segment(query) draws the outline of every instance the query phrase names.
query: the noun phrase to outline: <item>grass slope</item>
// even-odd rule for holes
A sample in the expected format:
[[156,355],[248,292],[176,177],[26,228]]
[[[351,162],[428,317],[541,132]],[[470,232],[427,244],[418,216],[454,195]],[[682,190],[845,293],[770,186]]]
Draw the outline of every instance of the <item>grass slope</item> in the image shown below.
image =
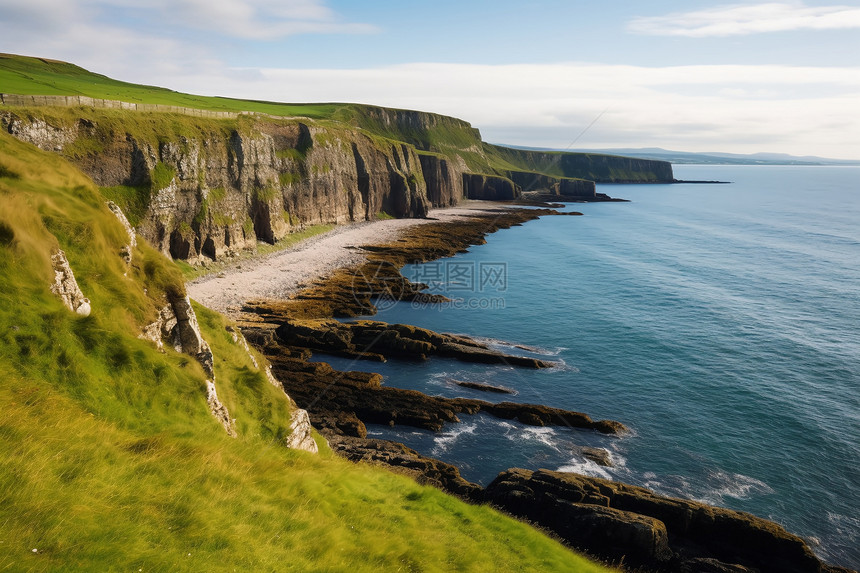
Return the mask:
[[[319,456],[287,450],[279,444],[289,431],[290,406],[284,394],[269,384],[242,347],[234,343],[225,318],[196,306],[203,333],[213,348],[219,395],[237,421],[238,439],[229,438],[206,408],[204,371],[193,359],[169,350],[163,354],[136,335],[153,318],[165,292],[183,290],[180,270],[143,243],[136,250],[129,270],[118,254],[127,239],[93,183],[59,157],[0,134],[0,347],[0,570],[5,571],[527,571],[604,571],[531,528],[485,507],[471,506],[385,470],[341,461],[324,448]],[[70,313],[50,292],[50,252],[63,248],[94,311],[88,318]]]
[[[535,172],[551,176],[602,181],[654,181],[662,179],[644,163],[630,168],[626,158],[595,153],[542,152],[491,145],[482,141],[478,130],[463,120],[431,113],[396,110],[361,104],[337,103],[293,104],[190,95],[163,88],[121,82],[65,62],[0,53],[0,92],[27,95],[78,95],[136,103],[168,105],[215,111],[251,111],[280,116],[309,118],[319,120],[328,127],[360,128],[373,135],[391,141],[405,142],[422,151],[462,158],[471,172],[505,176],[510,171]],[[404,114],[404,121],[389,121],[392,113]],[[133,114],[118,112],[118,116],[128,118]],[[168,113],[179,124],[184,121]],[[145,117],[155,117],[159,114],[145,114]],[[131,123],[140,123],[142,119],[136,118]],[[414,121],[419,115],[424,121]],[[95,150],[84,149],[80,152],[90,152]]]

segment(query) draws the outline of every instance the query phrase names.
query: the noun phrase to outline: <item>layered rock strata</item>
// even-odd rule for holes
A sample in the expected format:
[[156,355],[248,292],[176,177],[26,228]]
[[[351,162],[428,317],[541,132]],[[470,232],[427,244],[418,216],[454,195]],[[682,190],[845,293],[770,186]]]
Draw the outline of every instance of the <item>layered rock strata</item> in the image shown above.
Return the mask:
[[[168,108],[102,104],[102,108],[77,107],[71,98],[57,97],[62,113],[51,105],[52,98],[25,98],[29,105],[44,106],[0,109],[0,127],[20,139],[65,156],[105,189],[105,194],[120,204],[138,233],[168,256],[203,264],[255,246],[258,241],[275,242],[294,230],[314,225],[372,220],[380,216],[425,217],[429,208],[455,205],[464,199],[511,200],[541,184],[549,195],[591,202],[608,198],[594,192],[594,183],[575,178],[577,170],[601,174],[608,170],[646,181],[653,177],[636,169],[652,169],[650,164],[630,164],[625,158],[586,157],[557,176],[514,170],[506,172],[493,167],[498,150],[481,142],[479,133],[464,121],[428,113],[363,106],[343,110],[354,117],[346,123],[239,113],[213,114]],[[530,160],[546,163],[539,155],[512,154],[513,164],[530,170]],[[548,168],[558,171],[559,165],[549,163]]]
[[[335,314],[352,315],[372,303],[371,299],[356,300],[349,289],[353,281],[345,271],[330,282],[317,284],[288,304],[261,303],[249,306],[268,322],[245,329],[250,341],[265,350],[286,388],[307,404],[311,418],[329,440],[334,451],[351,460],[385,465],[473,502],[490,503],[507,512],[540,525],[578,549],[633,570],[673,573],[765,573],[781,571],[792,573],[852,573],[820,562],[803,541],[774,523],[749,515],[690,501],[659,496],[646,489],[569,473],[512,469],[501,473],[486,489],[463,478],[455,466],[424,456],[397,442],[367,438],[364,423],[407,424],[434,430],[457,420],[457,414],[481,411],[534,424],[590,422],[588,427],[609,433],[623,431],[623,425],[611,422],[594,422],[582,415],[539,406],[432,397],[417,392],[383,387],[378,373],[336,372],[326,364],[309,362],[310,349],[285,345],[280,333],[293,343],[303,340],[314,347],[327,336],[316,329],[295,338],[291,333],[297,317],[327,319]],[[426,227],[427,236],[370,249],[373,260],[357,274],[370,277],[374,268],[383,267],[391,274],[406,263],[455,253],[472,241],[481,242],[479,228],[491,230],[524,222],[498,215],[505,221],[499,226],[478,221]],[[582,447],[580,454],[603,465],[612,465],[607,450]],[[342,347],[346,342],[353,343],[356,332],[332,334],[331,344]],[[400,277],[406,293],[419,294],[421,289]],[[400,327],[373,325],[383,331]],[[279,330],[277,324],[288,322],[293,325]],[[328,324],[328,320],[316,320],[315,324]]]
[[[593,430],[607,434],[617,434],[626,431],[622,424],[608,420],[594,421],[586,414],[538,405],[507,402],[495,403],[472,399],[429,396],[420,392],[383,386],[380,374],[355,371],[343,372],[334,370],[326,363],[310,362],[302,351],[273,337],[263,348],[277,378],[282,381],[285,391],[303,408],[308,409],[313,424],[318,428],[358,437],[366,437],[366,424],[403,425],[438,431],[447,423],[459,423],[458,414],[473,414],[484,412],[500,418],[517,420],[524,424],[536,426],[563,426]],[[248,333],[251,338],[259,341],[262,336]]]
[[332,319],[303,320],[297,319],[287,319],[277,329],[278,338],[288,346],[304,348],[334,355],[367,360],[384,361],[389,358],[424,361],[433,356],[452,358],[467,362],[502,364],[532,368],[551,368],[554,363],[533,358],[502,353],[491,349],[486,345],[466,336],[438,333],[415,326],[366,320],[345,323]]
[[701,572],[818,573],[824,571],[840,571],[821,563],[803,540],[774,523],[749,514],[716,507],[692,501],[660,496],[647,489],[571,473],[538,470],[510,469],[500,474],[483,492],[484,500],[516,516],[524,518],[551,530],[573,546],[610,561],[657,571],[678,572],[696,571]]

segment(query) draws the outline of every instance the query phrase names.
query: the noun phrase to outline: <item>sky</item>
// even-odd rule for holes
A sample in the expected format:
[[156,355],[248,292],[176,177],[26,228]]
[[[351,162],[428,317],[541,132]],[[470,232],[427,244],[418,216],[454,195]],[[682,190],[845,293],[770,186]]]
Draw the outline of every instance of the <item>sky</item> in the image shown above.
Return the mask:
[[464,0],[355,2],[344,0],[0,0],[0,52],[60,59],[121,80],[161,86],[188,93],[290,102],[346,101],[436,112],[468,120],[489,142],[563,149],[657,147],[681,151],[750,153],[775,152],[860,160],[860,0],[716,2],[712,1],[606,0],[600,2],[541,0],[531,2]]

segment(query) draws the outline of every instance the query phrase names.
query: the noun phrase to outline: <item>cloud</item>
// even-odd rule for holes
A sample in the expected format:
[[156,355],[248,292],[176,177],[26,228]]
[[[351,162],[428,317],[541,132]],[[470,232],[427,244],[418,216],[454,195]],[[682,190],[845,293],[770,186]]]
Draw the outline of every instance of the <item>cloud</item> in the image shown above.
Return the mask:
[[369,33],[376,31],[375,27],[367,24],[344,22],[320,0],[159,0],[155,1],[127,0],[111,0],[125,4],[135,4],[138,9],[150,10],[156,7],[166,12],[175,14],[185,26],[222,33],[228,36],[246,39],[275,39],[298,34]]
[[321,0],[0,0],[0,6],[5,26],[25,26],[31,34],[58,30],[62,26],[98,26],[116,27],[115,22],[127,22],[124,28],[133,33],[146,33],[156,37],[169,35],[165,30],[192,29],[233,38],[260,40],[271,40],[299,34],[372,33],[377,29],[373,26],[361,23],[345,22]]
[[418,63],[366,69],[259,69],[259,77],[232,78],[218,70],[171,80],[170,87],[216,95],[294,102],[346,101],[437,112],[465,119],[481,130],[485,139],[504,143],[565,148],[597,117],[601,117],[576,144],[581,147],[654,146],[699,151],[780,152],[860,159],[860,68],[828,68],[764,65],[646,67],[573,63],[541,65],[486,65]]
[[[208,0],[210,12],[191,23],[201,0],[0,0],[0,50],[66,60],[121,80],[160,86],[196,94],[292,102],[345,101],[433,111],[462,118],[481,129],[486,140],[505,143],[566,148],[597,116],[601,117],[576,145],[589,147],[654,146],[699,151],[770,151],[860,159],[860,67],[812,67],[767,65],[633,66],[574,63],[501,65],[418,63],[359,69],[228,68],[218,54],[226,36],[216,31],[234,21],[242,34],[270,34],[297,29],[298,23],[315,30],[334,29],[343,24],[322,0]],[[149,6],[157,18],[169,3],[174,17],[171,25],[136,28],[128,19]],[[107,17],[110,10],[118,10],[125,18]],[[202,39],[188,31],[203,29]],[[253,28],[265,19],[263,32]]]
[[860,28],[860,8],[847,6],[829,6],[809,7],[799,3],[736,4],[696,11],[675,13],[665,16],[636,18],[628,24],[628,30],[638,33],[652,35],[698,37],[718,37],[801,30],[835,30]]

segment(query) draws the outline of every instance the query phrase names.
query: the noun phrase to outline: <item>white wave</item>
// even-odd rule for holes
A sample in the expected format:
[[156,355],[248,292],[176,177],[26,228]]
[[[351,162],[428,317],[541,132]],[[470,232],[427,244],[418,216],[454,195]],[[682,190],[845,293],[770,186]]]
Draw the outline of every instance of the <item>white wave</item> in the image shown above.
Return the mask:
[[542,369],[541,372],[544,373],[555,373],[562,372],[579,373],[580,371],[577,367],[570,365],[563,359],[559,358],[551,363],[552,365],[548,368]]
[[528,345],[518,343],[489,337],[471,336],[472,339],[480,343],[499,349],[520,350],[529,353],[544,356],[557,356],[562,352],[568,348],[564,347],[558,347],[550,349],[544,347]]
[[725,496],[737,499],[746,499],[755,494],[762,495],[774,493],[774,490],[763,481],[741,474],[733,474],[721,471],[709,472],[708,481],[711,486],[711,491],[707,492],[709,496],[715,496],[720,499]]
[[553,428],[545,427],[523,427],[508,423],[503,423],[505,430],[505,437],[514,442],[520,443],[523,442],[538,442],[551,448],[557,451],[561,451],[558,445],[556,438],[557,433]]
[[729,497],[741,500],[747,499],[755,495],[763,495],[770,494],[775,491],[763,481],[741,474],[736,474],[720,471],[711,471],[703,478],[692,481],[683,475],[670,475],[658,476],[650,472],[644,475],[644,486],[660,494],[684,498],[712,505],[724,506],[724,498]]
[[596,477],[611,480],[614,478],[608,469],[590,460],[579,458],[571,459],[566,465],[561,466],[557,471],[575,473],[591,477]]
[[527,427],[523,429],[521,437],[527,440],[537,441],[558,451],[559,451],[555,438],[556,436],[556,432],[553,428],[545,427]]
[[431,452],[434,455],[439,455],[447,450],[457,441],[459,437],[465,434],[474,434],[477,424],[459,424],[446,431],[439,434],[434,438],[434,446]]
[[860,532],[860,517],[856,516],[848,516],[832,512],[827,512],[827,520],[835,526],[840,535],[851,537],[857,537]]

